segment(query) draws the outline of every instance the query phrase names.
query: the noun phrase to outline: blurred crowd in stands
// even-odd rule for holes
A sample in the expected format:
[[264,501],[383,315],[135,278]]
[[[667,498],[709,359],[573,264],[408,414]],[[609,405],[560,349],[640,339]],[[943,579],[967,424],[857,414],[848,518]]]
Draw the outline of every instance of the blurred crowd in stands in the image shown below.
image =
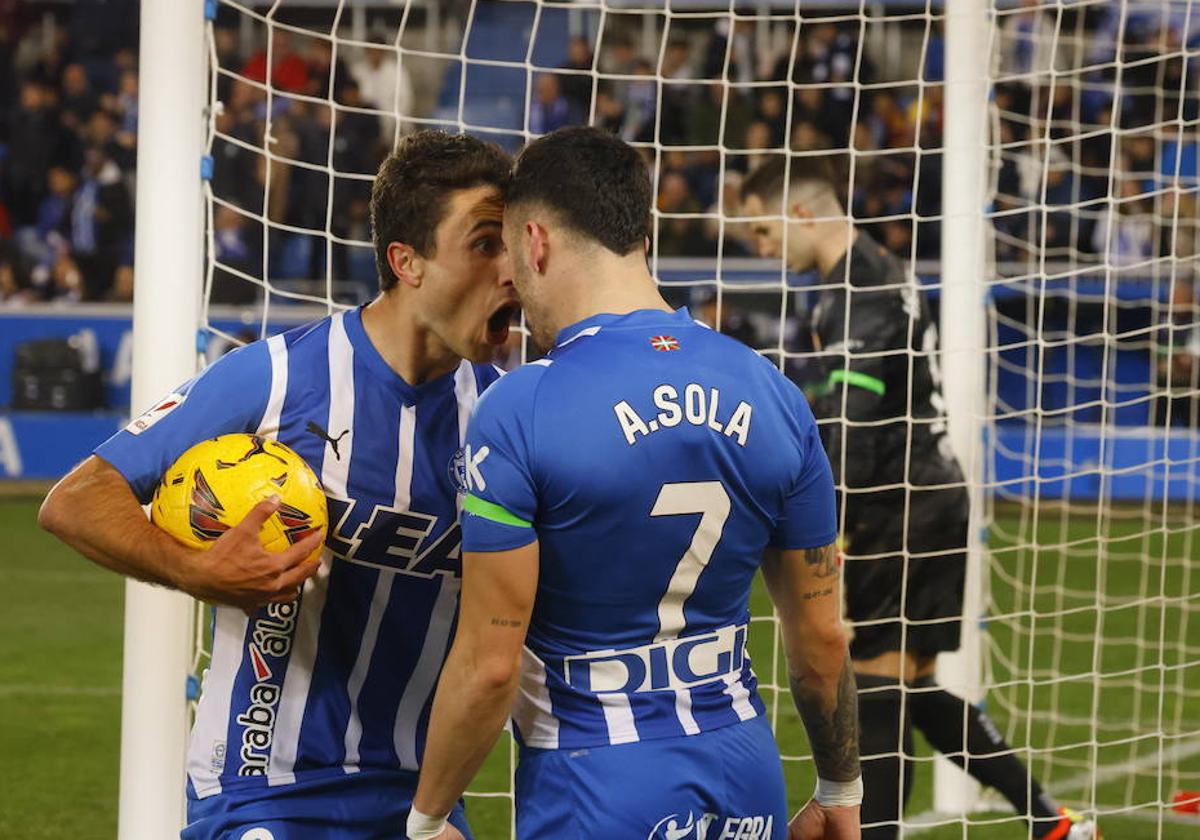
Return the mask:
[[[921,55],[900,76],[853,15],[803,23],[798,34],[791,16],[765,26],[753,19],[701,18],[672,26],[650,52],[636,15],[626,29],[606,29],[599,55],[594,54],[595,34],[571,37],[560,69],[535,72],[522,118],[532,135],[590,120],[645,148],[657,165],[657,253],[662,257],[739,257],[753,254],[745,226],[736,222],[741,178],[764,156],[783,152],[828,153],[846,181],[849,210],[876,238],[905,259],[937,259],[940,245],[943,48],[939,20],[929,27],[915,18],[893,26],[909,35],[886,46],[890,51],[915,46]],[[1195,141],[1197,90],[1194,46],[1200,23],[1132,3],[1123,21],[1117,4],[1092,4],[1059,16],[1052,4],[1029,1],[1001,21],[993,124],[1003,147],[996,170],[997,257],[1002,261],[1108,259],[1119,266],[1195,253]],[[346,244],[369,240],[369,178],[397,137],[418,124],[388,115],[437,120],[431,96],[421,96],[392,43],[334,51],[329,41],[273,29],[269,61],[265,29],[253,40],[219,20],[214,32],[219,108],[215,115],[213,243],[220,268],[214,280],[213,299],[237,303],[257,296],[261,278],[351,281],[365,295],[374,281],[370,250]],[[132,290],[133,188],[137,118],[136,1],[80,2],[60,8],[60,25],[46,28],[13,0],[0,0],[0,299],[125,300]],[[443,86],[458,85],[458,76],[446,73]]]
[[138,111],[138,83],[136,49],[137,4],[131,0],[103,5],[81,3],[59,26],[33,32],[31,7],[12,0],[0,0],[0,301],[45,300],[129,300],[132,295],[133,172]]

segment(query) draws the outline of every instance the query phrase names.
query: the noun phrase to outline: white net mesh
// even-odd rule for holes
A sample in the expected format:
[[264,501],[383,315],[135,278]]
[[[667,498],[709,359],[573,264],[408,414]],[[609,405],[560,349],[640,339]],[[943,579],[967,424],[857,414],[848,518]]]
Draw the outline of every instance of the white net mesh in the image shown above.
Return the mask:
[[[991,223],[995,262],[988,275],[987,399],[986,480],[974,489],[986,526],[982,697],[1009,744],[1055,797],[1096,813],[1124,837],[1183,837],[1170,797],[1200,786],[1200,592],[1191,571],[1200,552],[1195,506],[1200,456],[1200,333],[1193,275],[1197,250],[1197,45],[1200,4],[1168,1],[993,2],[989,4]],[[798,382],[811,385],[829,359],[812,345],[811,310],[821,290],[814,277],[791,275],[780,260],[758,259],[749,224],[739,219],[741,180],[770,154],[827,155],[839,174],[850,216],[919,278],[936,310],[940,288],[944,17],[940,4],[899,2],[577,2],[241,3],[222,0],[211,12],[211,126],[205,331],[217,350],[370,298],[376,283],[366,208],[372,174],[396,138],[421,126],[472,132],[515,151],[528,138],[572,122],[603,125],[643,149],[653,167],[657,197],[652,267],[669,298],[773,359]],[[752,653],[783,753],[793,806],[804,802],[813,780],[806,739],[792,706],[769,602],[755,589]],[[953,814],[935,814],[930,752],[918,743],[904,834],[1021,837],[1025,823],[993,795]],[[477,837],[510,837],[512,750],[506,740],[480,777],[470,806]],[[203,665],[205,620],[200,616],[197,670]]]

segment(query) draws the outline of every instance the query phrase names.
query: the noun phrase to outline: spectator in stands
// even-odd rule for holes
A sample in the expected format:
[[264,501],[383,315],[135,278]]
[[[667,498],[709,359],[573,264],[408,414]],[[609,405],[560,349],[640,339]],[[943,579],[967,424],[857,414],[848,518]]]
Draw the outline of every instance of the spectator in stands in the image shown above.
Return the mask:
[[722,145],[728,148],[743,148],[746,129],[753,118],[752,106],[745,95],[732,86],[719,82],[707,84],[703,93],[688,111],[686,123],[687,129],[686,144],[696,146],[713,146]]
[[779,148],[773,141],[771,128],[765,121],[757,120],[746,127],[743,145],[751,154],[745,156],[740,163],[746,171],[752,171],[765,162],[767,150]]
[[710,250],[705,243],[703,223],[699,218],[673,218],[669,214],[700,214],[701,206],[691,192],[686,179],[681,173],[668,171],[661,175],[657,203],[657,209],[668,216],[659,218],[657,229],[657,251],[660,256],[715,256],[715,248]]
[[664,80],[682,80],[693,79],[697,77],[697,71],[695,66],[691,44],[683,37],[673,37],[668,43],[663,58],[661,75]]
[[658,82],[655,76],[653,63],[645,59],[637,59],[630,70],[638,79],[625,83],[623,90],[625,121],[621,136],[628,142],[653,142],[658,118]]
[[213,225],[213,240],[216,265],[214,270],[210,298],[213,302],[243,304],[252,302],[261,296],[261,287],[248,278],[261,279],[263,275],[262,244],[261,226],[256,222],[252,228],[246,217],[228,206],[219,206],[214,210]]
[[710,79],[724,79],[736,85],[746,85],[758,79],[766,78],[768,69],[759,67],[759,63],[771,55],[769,51],[759,48],[754,20],[739,19],[733,24],[732,45],[730,47],[730,23],[728,18],[721,18],[716,23],[713,36],[708,43],[702,69],[703,77]]
[[736,304],[733,295],[727,294],[720,296],[712,288],[703,288],[694,296],[690,309],[697,320],[753,348],[757,348],[761,343],[757,328],[749,314]]
[[332,75],[332,98],[341,103],[344,85],[351,79],[351,75],[340,53],[335,64],[332,43],[323,39],[314,39],[308,49],[306,58],[309,76],[305,92],[309,95],[322,99],[330,99]]
[[576,114],[587,115],[591,108],[593,80],[591,74],[594,57],[590,43],[585,36],[577,35],[571,37],[568,43],[567,58],[562,68],[580,72],[576,73],[563,74],[560,80],[562,91]]
[[563,94],[558,76],[550,73],[539,73],[535,79],[533,96],[529,107],[528,122],[530,131],[536,135],[546,134],[565,126],[579,122],[578,116],[574,111],[571,104]]
[[786,98],[784,92],[778,89],[766,89],[760,95],[757,108],[758,118],[769,128],[769,146],[774,148],[783,147],[788,134],[788,116],[786,112]]
[[82,64],[72,63],[64,68],[61,85],[61,121],[63,126],[69,130],[79,132],[98,106],[98,98],[93,91],[86,70]]
[[25,264],[18,250],[11,246],[7,239],[0,238],[0,304],[7,306],[16,306],[36,301],[36,294],[30,287]]
[[[1000,26],[1000,71],[1001,75],[1046,75],[1053,69],[1064,69],[1060,50],[1055,49],[1058,38],[1054,14],[1046,14],[1044,0],[1021,0],[1021,10],[1005,15]],[[1024,84],[1037,83],[1030,79],[1024,79]]]
[[1151,207],[1144,195],[1139,181],[1129,177],[1123,177],[1118,180],[1119,196],[1110,203],[1107,219],[1101,219],[1094,229],[1092,245],[1097,254],[1106,255],[1108,263],[1119,267],[1143,263],[1157,254],[1157,233]]
[[[363,102],[368,106],[389,115],[399,115],[401,119],[401,133],[406,133],[408,127],[402,119],[415,115],[412,85],[408,73],[397,61],[395,50],[381,46],[367,48],[362,51],[360,58],[351,64],[351,72],[358,84]],[[395,119],[386,117],[380,120],[381,135],[390,149],[395,131]]]
[[43,193],[50,164],[65,152],[66,138],[60,128],[51,93],[40,81],[28,80],[21,84],[19,106],[10,112],[5,192],[15,227],[32,224]]
[[737,257],[751,257],[755,255],[753,237],[750,224],[737,219],[741,216],[741,186],[743,179],[742,172],[730,169],[725,172],[718,198],[706,210],[711,216],[703,220],[704,237],[713,244],[711,251],[718,254],[715,244],[718,240],[722,240],[721,255],[726,258]]
[[637,59],[637,55],[630,40],[623,35],[618,34],[604,40],[604,49],[600,55],[600,71],[607,75],[631,75],[634,70],[634,64]]
[[611,85],[607,83],[601,83],[597,89],[597,94],[594,125],[614,134],[621,135],[625,121],[625,108],[620,99],[613,93]]
[[123,182],[120,169],[102,146],[90,146],[85,151],[81,181],[70,215],[70,238],[71,255],[82,277],[81,293],[86,300],[103,298],[110,289],[121,255],[133,233],[133,215],[129,194]]
[[118,122],[118,130],[116,141],[124,148],[131,151],[135,148],[138,120],[138,105],[139,87],[137,71],[135,69],[122,72],[117,93],[113,101],[111,111]]
[[16,242],[22,256],[40,277],[48,277],[49,273],[67,242],[62,233],[68,228],[68,220],[74,200],[76,180],[73,174],[63,166],[53,166],[48,170],[46,195],[39,204],[34,224],[20,229],[16,236]]
[[273,30],[271,49],[271,60],[273,64],[268,74],[267,51],[265,47],[252,56],[241,70],[241,75],[253,81],[269,84],[278,91],[297,93],[302,93],[306,91],[309,79],[309,70],[304,58],[295,50],[290,34],[285,30],[277,28]]

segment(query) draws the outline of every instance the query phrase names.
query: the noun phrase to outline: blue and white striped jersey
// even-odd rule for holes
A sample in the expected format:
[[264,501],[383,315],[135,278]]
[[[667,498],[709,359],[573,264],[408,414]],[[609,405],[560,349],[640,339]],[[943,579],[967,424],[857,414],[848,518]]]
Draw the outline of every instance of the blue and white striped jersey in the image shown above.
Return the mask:
[[500,376],[497,368],[465,362],[445,376],[413,388],[394,373],[370,342],[356,309],[233,351],[95,451],[124,475],[142,502],[148,501],[165,470],[185,449],[199,440],[230,432],[254,432],[282,441],[305,459],[322,480],[329,504],[330,526],[320,568],[294,604],[270,605],[251,617],[234,608],[216,608],[212,656],[191,740],[188,764],[189,794],[197,797],[361,771],[416,771],[422,754],[432,695],[455,624],[461,574],[459,510],[465,485],[462,445],[477,395]]
[[539,541],[540,573],[513,722],[522,744],[538,748],[577,748],[695,734],[757,717],[764,711],[745,650],[750,585],[768,544],[789,550],[827,545],[837,536],[832,473],[803,394],[773,366],[748,348],[691,320],[687,313],[647,310],[624,315],[597,315],[563,331],[549,356],[510,373],[481,399],[468,431],[466,466],[469,491],[463,509],[464,550],[501,551]]

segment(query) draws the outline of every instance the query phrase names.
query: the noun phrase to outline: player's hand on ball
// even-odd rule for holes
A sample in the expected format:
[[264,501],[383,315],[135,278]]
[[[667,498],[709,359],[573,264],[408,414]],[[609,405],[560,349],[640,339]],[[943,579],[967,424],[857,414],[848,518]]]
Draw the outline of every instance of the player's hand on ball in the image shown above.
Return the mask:
[[805,807],[794,816],[789,825],[788,840],[860,840],[860,810],[859,806],[839,807],[826,807],[811,799]]
[[234,606],[250,611],[269,603],[286,603],[296,599],[304,582],[319,570],[319,558],[315,553],[322,543],[325,532],[323,527],[280,552],[272,552],[263,547],[260,537],[262,524],[280,508],[280,499],[270,498],[255,505],[240,523],[223,533],[207,552],[189,551],[187,561],[180,571],[179,588],[197,598],[207,602]]

